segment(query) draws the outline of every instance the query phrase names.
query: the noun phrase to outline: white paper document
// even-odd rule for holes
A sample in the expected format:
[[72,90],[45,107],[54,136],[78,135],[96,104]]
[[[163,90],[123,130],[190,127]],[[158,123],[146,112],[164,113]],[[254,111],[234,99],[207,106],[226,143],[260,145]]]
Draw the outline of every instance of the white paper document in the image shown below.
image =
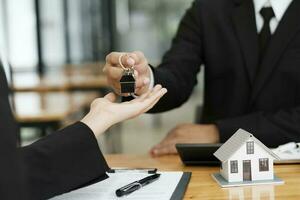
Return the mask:
[[300,163],[300,143],[291,142],[283,145],[281,145],[277,148],[272,150],[276,155],[280,157],[280,160],[276,160],[273,162],[278,163]]
[[152,174],[140,173],[133,173],[129,172],[127,173],[112,173],[108,174],[109,178],[103,181],[62,195],[52,198],[52,200],[116,200],[114,199],[123,200],[160,200],[169,200],[175,190],[177,185],[181,179],[183,172],[157,172],[161,174],[160,178],[156,181],[147,185],[140,189],[126,196],[118,197],[115,195],[115,191],[120,188],[128,184],[146,177]]

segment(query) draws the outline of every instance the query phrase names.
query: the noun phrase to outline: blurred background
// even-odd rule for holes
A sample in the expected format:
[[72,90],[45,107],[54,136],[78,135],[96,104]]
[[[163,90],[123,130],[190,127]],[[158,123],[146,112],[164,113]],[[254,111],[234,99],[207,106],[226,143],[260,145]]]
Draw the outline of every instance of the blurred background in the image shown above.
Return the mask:
[[[0,0],[0,49],[7,77],[12,91],[11,102],[21,129],[19,139],[21,145],[27,145],[57,129],[61,128],[82,118],[94,98],[103,96],[110,90],[102,73],[102,69],[106,55],[112,51],[129,51],[142,50],[152,65],[158,65],[164,53],[170,46],[172,38],[176,32],[179,22],[186,10],[191,4],[192,0],[149,0],[145,1],[137,0]],[[199,83],[191,99],[181,108],[163,114],[151,115],[147,114],[140,117],[112,127],[108,132],[98,139],[100,146],[105,153],[146,153],[152,145],[157,143],[174,127],[180,123],[195,122],[195,113],[202,97],[203,85],[203,71],[198,78]]]

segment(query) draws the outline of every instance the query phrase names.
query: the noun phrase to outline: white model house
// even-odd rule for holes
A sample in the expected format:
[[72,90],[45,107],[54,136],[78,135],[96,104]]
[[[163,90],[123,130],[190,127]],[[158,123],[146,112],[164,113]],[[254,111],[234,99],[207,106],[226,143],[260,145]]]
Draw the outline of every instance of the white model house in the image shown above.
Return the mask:
[[242,182],[249,181],[270,180],[274,180],[273,165],[273,159],[279,159],[279,157],[275,154],[261,142],[253,136],[253,135],[242,129],[239,129],[236,133],[221,146],[214,154],[221,162],[221,168],[220,172],[221,176],[229,182]]

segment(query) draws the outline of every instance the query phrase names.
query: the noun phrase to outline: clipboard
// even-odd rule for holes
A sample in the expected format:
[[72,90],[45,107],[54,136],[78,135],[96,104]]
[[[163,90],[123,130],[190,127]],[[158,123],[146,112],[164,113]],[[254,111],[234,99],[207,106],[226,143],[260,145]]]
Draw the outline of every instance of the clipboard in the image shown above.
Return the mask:
[[181,200],[183,199],[188,185],[191,178],[192,173],[190,172],[184,172],[175,190],[172,195],[170,200]]
[[131,200],[135,199],[152,200],[154,199],[159,200],[182,200],[184,196],[189,182],[191,177],[191,172],[158,171],[157,173],[161,174],[160,178],[156,181],[126,196],[118,197],[116,196],[115,191],[121,187],[131,182],[133,182],[150,175],[147,173],[126,172],[118,173],[112,173],[108,174],[109,178],[105,180],[64,194],[52,198],[52,200],[97,200],[101,199],[118,200]]

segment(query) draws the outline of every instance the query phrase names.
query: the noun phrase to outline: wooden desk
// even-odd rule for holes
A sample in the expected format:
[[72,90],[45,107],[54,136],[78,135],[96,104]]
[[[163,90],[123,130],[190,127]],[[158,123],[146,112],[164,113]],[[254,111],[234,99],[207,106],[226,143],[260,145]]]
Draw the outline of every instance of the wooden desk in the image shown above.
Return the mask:
[[[47,128],[54,130],[59,129],[63,121],[64,122],[76,113],[83,110],[84,107],[89,106],[93,99],[107,92],[108,86],[106,82],[106,78],[102,73],[102,69],[103,63],[85,63],[87,64],[71,65],[65,65],[59,68],[53,67],[42,76],[33,71],[27,72],[14,72],[13,74],[11,87],[14,94],[14,104],[16,108],[16,118],[22,127],[35,127],[41,130],[44,136]],[[84,93],[78,94],[77,91],[84,91]],[[68,124],[74,121],[70,120],[65,124]],[[91,91],[95,92],[91,95]],[[79,119],[76,117],[75,121]]]
[[86,94],[78,93],[72,93],[72,94],[64,92],[36,93],[33,92],[29,93],[14,93],[14,100],[16,111],[16,117],[19,122],[41,122],[55,120],[63,120],[68,116],[79,111],[84,107],[90,105],[93,100],[99,96],[99,94],[94,92],[90,92]]
[[14,103],[16,115],[15,116],[17,121],[20,123],[21,127],[37,127],[41,129],[44,135],[46,131],[43,129],[51,128],[55,130],[59,128],[62,122],[65,122],[77,113],[84,111],[85,108],[88,108],[92,101],[96,98],[100,96],[98,92],[88,92],[84,93],[78,92],[73,93],[61,92],[49,92],[45,93],[31,92],[22,92],[18,93],[18,92],[14,94]]
[[285,184],[276,186],[270,185],[239,187],[224,189],[220,188],[215,181],[211,178],[211,174],[216,172],[220,169],[217,167],[187,167],[182,164],[178,156],[168,156],[154,159],[148,156],[126,155],[107,155],[106,158],[111,167],[155,167],[160,170],[169,171],[187,171],[192,172],[192,177],[185,195],[185,199],[196,199],[225,200],[229,199],[234,200],[241,200],[245,199],[258,200],[262,199],[267,200],[279,200],[300,199],[300,165],[275,165],[275,173],[286,182]]
[[98,63],[93,64],[77,65],[67,65],[61,68],[51,70],[46,72],[43,76],[39,76],[36,72],[13,72],[13,79],[12,90],[15,92],[39,92],[70,91],[77,90],[81,91],[90,90],[96,90],[105,89],[109,87],[106,81],[106,77],[102,74],[102,65],[104,64]]

